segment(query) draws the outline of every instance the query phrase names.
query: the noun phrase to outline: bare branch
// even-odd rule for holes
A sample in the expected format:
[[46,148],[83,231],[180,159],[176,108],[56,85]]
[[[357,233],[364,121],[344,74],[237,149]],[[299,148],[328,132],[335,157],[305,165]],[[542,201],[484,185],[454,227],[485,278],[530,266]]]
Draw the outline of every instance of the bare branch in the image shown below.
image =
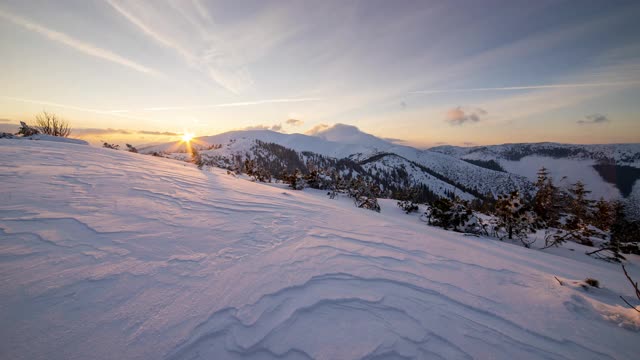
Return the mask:
[[[634,288],[636,297],[640,300],[640,290],[638,287],[638,283],[633,281],[632,279],[626,270],[626,269],[623,263],[622,266],[625,275],[628,280]],[[636,311],[640,313],[639,309],[632,305],[625,299],[621,296],[619,297],[629,306]]]

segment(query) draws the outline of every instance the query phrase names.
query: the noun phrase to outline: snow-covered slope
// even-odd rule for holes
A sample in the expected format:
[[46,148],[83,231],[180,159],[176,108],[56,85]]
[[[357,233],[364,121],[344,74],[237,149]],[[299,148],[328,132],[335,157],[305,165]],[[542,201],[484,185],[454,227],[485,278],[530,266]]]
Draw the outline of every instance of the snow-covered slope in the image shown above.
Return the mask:
[[486,160],[495,159],[502,159],[516,161],[528,156],[542,156],[556,158],[565,158],[585,160],[606,161],[613,161],[618,164],[640,167],[640,144],[598,144],[588,145],[566,144],[552,143],[546,142],[544,143],[524,143],[469,147],[459,147],[447,145],[431,148],[430,150],[453,156],[462,158]]
[[[416,217],[402,214],[392,201],[382,201],[382,214],[357,209],[347,200],[329,200],[322,192],[297,192],[273,186],[252,183],[216,170],[205,173],[186,163],[125,152],[64,143],[0,140],[0,324],[0,354],[7,359],[354,359],[358,358],[635,359],[639,350],[640,315],[624,306],[617,295],[632,295],[619,266],[589,258],[576,251],[573,259],[486,239],[468,237],[428,227]],[[586,290],[572,283],[590,276],[599,280],[603,288]],[[638,258],[632,256],[631,274],[639,279]],[[565,282],[562,287],[553,276]]]
[[[535,181],[537,172],[542,167],[546,167],[557,183],[562,186],[569,186],[578,181],[582,181],[591,192],[591,197],[595,199],[602,197],[609,200],[616,199],[624,199],[628,204],[631,212],[640,214],[640,204],[634,200],[640,198],[640,186],[636,186],[640,177],[640,144],[619,144],[583,145],[548,143],[535,143],[533,144],[508,144],[488,146],[470,147],[440,146],[430,150],[446,155],[466,159],[497,162],[508,172],[526,177],[531,181]],[[600,172],[596,167],[605,167]]]

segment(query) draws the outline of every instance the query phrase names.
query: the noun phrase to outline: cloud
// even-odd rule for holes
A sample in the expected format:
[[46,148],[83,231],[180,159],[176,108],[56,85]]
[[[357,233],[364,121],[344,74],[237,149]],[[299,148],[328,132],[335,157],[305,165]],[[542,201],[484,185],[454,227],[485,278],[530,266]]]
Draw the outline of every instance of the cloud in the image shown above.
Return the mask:
[[116,111],[102,110],[87,108],[71,105],[58,103],[42,100],[20,98],[9,96],[0,95],[0,99],[41,105],[54,107],[92,113],[101,115],[105,115],[129,119],[134,120],[145,120],[145,119],[133,116],[122,114],[120,113],[128,111]]
[[86,136],[97,136],[120,135],[142,135],[165,136],[180,136],[181,134],[173,132],[163,131],[134,130],[121,129],[103,128],[73,128],[73,135]]
[[305,134],[313,136],[316,135],[324,130],[328,129],[329,127],[329,125],[325,124],[318,124],[306,132],[305,133]]
[[471,92],[494,91],[516,91],[540,89],[550,89],[573,88],[596,87],[612,87],[634,85],[640,84],[640,81],[634,81],[603,82],[599,83],[579,83],[557,84],[536,85],[520,86],[500,87],[478,88],[456,89],[428,90],[423,90],[410,92],[410,94],[431,94],[448,93]]
[[76,128],[72,130],[74,135],[86,136],[109,135],[128,135],[133,133],[128,130],[121,129],[103,128]]
[[585,116],[586,120],[580,120],[576,122],[579,124],[598,124],[603,123],[610,122],[610,120],[607,116],[600,114],[595,113],[597,114],[593,114]]
[[15,133],[18,131],[19,127],[17,124],[8,124],[0,123],[0,132]]
[[242,129],[245,130],[267,130],[274,131],[278,132],[282,130],[283,127],[282,124],[275,124],[270,126],[261,124],[259,125],[249,126]]
[[[253,83],[246,66],[244,66],[241,55],[229,48],[229,44],[218,36],[212,27],[213,22],[210,17],[201,15],[207,12],[203,7],[194,4],[193,8],[186,8],[181,5],[189,6],[185,1],[181,4],[167,4],[170,8],[160,9],[162,5],[154,2],[146,3],[135,3],[128,1],[107,0],[108,4],[117,12],[147,36],[159,44],[176,52],[185,62],[189,66],[203,73],[216,83],[231,92],[237,94],[251,87]],[[199,13],[199,21],[188,13],[195,12]],[[189,39],[185,38],[185,34],[189,34]],[[177,18],[176,13],[183,16]]]
[[134,110],[116,110],[107,112],[113,114],[137,111],[152,111],[191,110],[206,109],[226,107],[236,107],[280,103],[290,103],[316,101],[321,100],[320,98],[279,98],[277,99],[269,99],[249,101],[239,102],[225,103],[206,105],[182,106],[175,106],[153,107]]
[[115,63],[143,73],[155,76],[160,76],[161,74],[155,70],[135,62],[105,49],[100,48],[96,46],[76,39],[68,35],[42,26],[38,24],[0,9],[0,17],[26,29],[40,34],[54,41],[65,45],[85,54]]
[[407,142],[407,141],[402,139],[396,138],[384,137],[386,138],[381,138],[384,140],[392,143],[399,144],[406,144]]
[[9,123],[13,122],[12,120],[4,118],[0,118],[0,123]]
[[465,109],[464,110],[461,106],[448,110],[446,114],[445,121],[454,126],[460,126],[467,122],[474,123],[479,122],[483,116],[484,116],[488,113],[484,110],[479,108]]
[[296,126],[300,126],[304,124],[304,121],[296,119],[291,118],[285,121],[287,125]]
[[474,146],[478,145],[474,142],[466,141],[468,142],[463,142],[463,145],[466,146]]
[[163,136],[178,136],[183,135],[178,133],[165,131],[166,132],[154,131],[137,131],[138,134],[148,135]]

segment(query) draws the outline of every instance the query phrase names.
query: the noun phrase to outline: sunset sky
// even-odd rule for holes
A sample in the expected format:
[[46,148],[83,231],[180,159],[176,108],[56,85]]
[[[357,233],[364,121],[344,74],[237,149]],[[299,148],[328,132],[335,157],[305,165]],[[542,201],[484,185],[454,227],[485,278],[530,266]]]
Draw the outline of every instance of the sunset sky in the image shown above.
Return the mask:
[[204,136],[249,127],[263,127],[285,132],[308,132],[320,126],[344,122],[381,137],[398,139],[415,146],[429,146],[446,143],[459,145],[551,141],[575,143],[640,142],[640,1],[219,1],[197,0],[120,1],[116,0],[0,1],[0,126],[7,127],[21,120],[29,121],[43,109],[61,115],[74,126],[74,136],[139,143],[169,140],[186,130]]

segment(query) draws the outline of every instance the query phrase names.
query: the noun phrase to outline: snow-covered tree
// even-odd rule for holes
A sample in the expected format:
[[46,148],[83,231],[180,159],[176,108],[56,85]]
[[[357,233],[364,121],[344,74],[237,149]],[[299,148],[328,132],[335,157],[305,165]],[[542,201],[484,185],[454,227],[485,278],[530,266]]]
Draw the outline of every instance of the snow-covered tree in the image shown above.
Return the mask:
[[465,224],[468,222],[472,215],[472,211],[469,207],[467,202],[462,200],[455,196],[454,199],[442,198],[435,201],[429,206],[425,215],[427,217],[429,224],[447,229],[451,229],[455,231],[464,231]]
[[297,169],[296,168],[294,172],[289,174],[285,173],[283,176],[283,182],[288,183],[289,187],[295,190],[301,190],[305,188],[306,184],[303,174]]
[[535,184],[537,191],[533,199],[531,206],[532,209],[536,214],[538,222],[536,225],[540,228],[552,227],[557,226],[560,216],[562,205],[561,193],[560,193],[558,188],[554,185],[551,177],[547,169],[543,167],[537,172],[537,180]]
[[595,203],[593,210],[593,215],[591,221],[592,224],[599,229],[605,231],[609,231],[611,227],[615,220],[615,210],[611,203],[607,201],[602,198]]
[[379,212],[381,209],[377,199],[380,195],[380,187],[376,184],[367,180],[360,176],[350,182],[349,190],[349,196],[354,199],[354,204],[359,208],[363,208]]
[[590,225],[592,217],[592,201],[586,197],[591,192],[587,190],[582,182],[578,181],[569,189],[569,196],[566,210],[567,214],[563,228],[570,234],[569,239],[587,245],[593,245],[592,241],[589,239],[594,233]]
[[[498,236],[510,239],[518,238],[527,248],[531,243],[526,241],[528,234],[534,231],[536,220],[535,213],[527,207],[524,200],[520,195],[518,191],[514,191],[509,194],[504,194],[499,196],[495,206],[495,231]],[[505,235],[500,235],[503,231]]]
[[112,144],[105,142],[103,144],[104,149],[105,148],[116,150],[119,150],[119,145],[115,144]]
[[38,134],[40,134],[40,130],[35,127],[30,126],[25,123],[26,122],[20,121],[20,127],[17,133],[17,135],[21,135],[26,137]]
[[407,188],[403,189],[395,194],[395,198],[398,200],[397,204],[404,212],[408,214],[413,212],[417,212],[419,209],[417,201],[419,189],[411,186],[411,188]]

